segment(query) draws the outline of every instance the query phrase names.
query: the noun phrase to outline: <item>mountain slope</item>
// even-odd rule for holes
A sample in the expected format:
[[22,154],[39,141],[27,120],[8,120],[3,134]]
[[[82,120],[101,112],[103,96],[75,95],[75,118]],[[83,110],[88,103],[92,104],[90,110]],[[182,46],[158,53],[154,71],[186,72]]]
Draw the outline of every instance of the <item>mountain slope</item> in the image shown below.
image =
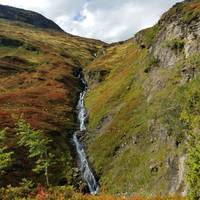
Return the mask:
[[[160,193],[164,195],[179,193],[185,194],[187,188],[184,183],[186,151],[186,139],[189,131],[183,118],[183,114],[188,110],[191,103],[197,106],[199,99],[194,97],[199,94],[199,78],[200,57],[199,53],[200,43],[199,33],[200,21],[200,5],[199,1],[192,0],[177,4],[162,16],[161,20],[153,27],[137,33],[135,37],[127,41],[114,44],[105,49],[100,51],[97,58],[89,65],[85,69],[86,78],[89,83],[90,87],[86,100],[86,104],[89,114],[88,124],[89,128],[87,136],[85,139],[90,160],[96,170],[97,174],[100,178],[101,187],[103,191],[116,194],[128,194],[137,193],[145,195],[150,195]],[[193,102],[195,98],[197,102]]]
[[[28,121],[33,128],[42,130],[52,141],[51,148],[56,156],[56,165],[51,169],[50,180],[50,184],[57,185],[67,183],[72,185],[73,177],[73,168],[76,164],[71,153],[71,139],[73,131],[76,127],[76,114],[75,107],[81,88],[80,81],[77,76],[82,67],[86,65],[94,59],[94,54],[104,43],[98,41],[86,39],[69,35],[65,33],[52,30],[38,29],[20,22],[14,22],[0,19],[0,114],[0,129],[7,128],[7,137],[8,135],[7,145],[9,149],[14,151],[13,159],[13,163],[1,179],[1,185],[8,185],[6,184],[18,185],[22,178],[33,178],[33,180],[44,183],[43,177],[32,173],[31,170],[34,161],[27,158],[27,151],[17,145],[16,127],[16,123],[20,117]],[[33,21],[38,19],[33,17]]]

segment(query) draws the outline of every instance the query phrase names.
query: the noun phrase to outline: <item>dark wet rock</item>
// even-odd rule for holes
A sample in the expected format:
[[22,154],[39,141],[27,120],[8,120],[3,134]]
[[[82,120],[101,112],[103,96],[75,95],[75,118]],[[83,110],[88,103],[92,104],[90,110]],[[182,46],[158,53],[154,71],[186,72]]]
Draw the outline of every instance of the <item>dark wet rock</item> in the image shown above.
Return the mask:
[[143,49],[147,47],[146,46],[143,42],[141,45],[142,50]]
[[13,47],[14,48],[19,47],[23,45],[23,41],[16,39],[11,38],[1,35],[0,36],[0,46]]
[[98,70],[92,70],[87,73],[86,74],[86,79],[90,86],[91,85],[96,84],[101,82],[105,80],[109,73],[109,71],[104,69],[100,69]]
[[159,166],[156,164],[151,164],[153,165],[149,165],[151,166],[149,167],[152,173],[155,173],[159,171]]
[[182,79],[181,83],[183,83],[183,84],[188,82],[192,80],[194,78],[195,74],[195,72],[196,68],[191,66],[185,66],[185,67],[181,69],[181,73]]
[[112,115],[111,114],[107,114],[109,115],[104,116],[99,122],[97,126],[97,129],[101,129],[101,128],[106,126],[112,119]]

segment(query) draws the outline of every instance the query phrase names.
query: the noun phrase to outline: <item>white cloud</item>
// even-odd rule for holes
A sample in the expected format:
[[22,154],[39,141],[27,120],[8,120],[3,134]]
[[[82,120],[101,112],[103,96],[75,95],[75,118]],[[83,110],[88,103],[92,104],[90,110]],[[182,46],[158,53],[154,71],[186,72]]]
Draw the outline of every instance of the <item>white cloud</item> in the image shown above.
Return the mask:
[[145,0],[99,0],[55,0],[57,1],[49,0],[36,0],[32,1],[22,0],[0,0],[0,3],[32,10],[39,12],[50,18],[60,25],[63,29],[70,33],[86,37],[90,37],[103,40],[108,42],[112,42],[127,39],[132,36],[139,30],[150,26],[157,22],[162,13],[165,11],[175,3],[182,0],[151,0],[153,1]]

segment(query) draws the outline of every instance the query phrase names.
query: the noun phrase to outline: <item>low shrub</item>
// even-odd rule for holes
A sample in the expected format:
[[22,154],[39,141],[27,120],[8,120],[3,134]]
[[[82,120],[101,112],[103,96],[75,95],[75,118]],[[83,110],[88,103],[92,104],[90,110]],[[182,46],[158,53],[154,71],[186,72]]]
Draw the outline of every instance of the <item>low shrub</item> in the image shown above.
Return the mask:
[[166,42],[166,46],[172,50],[182,52],[182,50],[183,50],[185,45],[185,41],[182,39],[178,38],[174,38],[170,40],[167,40]]
[[95,196],[89,195],[85,195],[80,193],[76,193],[72,187],[70,186],[63,186],[51,187],[47,189],[41,186],[38,186],[37,188],[30,190],[30,188],[26,187],[13,187],[9,186],[6,188],[0,188],[0,199],[5,200],[35,200],[185,200],[185,198],[180,196],[168,197],[160,197],[160,196],[148,198],[138,197],[140,196],[129,197],[121,196],[123,197],[118,196],[102,194]]

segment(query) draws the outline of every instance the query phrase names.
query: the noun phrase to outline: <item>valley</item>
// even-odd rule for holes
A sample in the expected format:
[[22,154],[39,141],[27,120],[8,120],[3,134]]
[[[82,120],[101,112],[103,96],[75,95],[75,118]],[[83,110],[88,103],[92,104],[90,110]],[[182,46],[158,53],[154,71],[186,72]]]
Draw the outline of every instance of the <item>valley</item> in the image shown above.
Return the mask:
[[[199,85],[200,79],[199,69],[200,65],[200,0],[187,0],[173,6],[170,10],[163,14],[160,20],[153,27],[140,31],[128,40],[110,44],[97,40],[75,36],[64,32],[58,25],[39,14],[0,5],[0,128],[6,131],[6,151],[13,151],[11,165],[6,168],[0,179],[0,195],[7,196],[14,194],[19,199],[29,195],[31,190],[37,195],[45,193],[53,195],[52,199],[97,199],[108,200],[133,197],[133,199],[151,198],[160,200],[165,199],[185,199],[192,188],[196,191],[195,195],[198,196],[199,173],[198,152],[199,143],[200,101]],[[54,161],[49,170],[50,188],[46,187],[43,173],[37,173],[32,170],[36,162],[35,158],[30,158],[28,149],[19,145],[19,135],[17,131],[17,124],[20,119],[25,120],[35,131],[40,130],[44,136],[49,139],[48,147],[50,152],[55,156]],[[34,186],[21,187],[23,178],[29,179]],[[33,24],[32,18],[39,22]],[[88,196],[84,193],[93,194]]]

